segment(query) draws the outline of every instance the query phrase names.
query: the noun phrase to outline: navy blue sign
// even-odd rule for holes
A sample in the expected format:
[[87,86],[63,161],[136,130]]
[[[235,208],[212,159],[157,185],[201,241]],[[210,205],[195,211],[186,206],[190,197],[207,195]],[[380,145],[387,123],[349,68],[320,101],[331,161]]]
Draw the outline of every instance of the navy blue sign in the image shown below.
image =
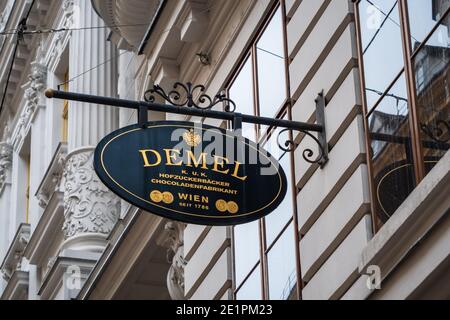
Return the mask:
[[110,134],[99,143],[95,152],[94,166],[99,177],[105,185],[120,197],[143,210],[171,219],[194,224],[215,225],[234,225],[249,222],[260,218],[270,213],[279,205],[286,195],[286,175],[274,157],[258,145],[227,130],[188,122],[161,121],[148,123],[145,128],[135,125],[123,128]]

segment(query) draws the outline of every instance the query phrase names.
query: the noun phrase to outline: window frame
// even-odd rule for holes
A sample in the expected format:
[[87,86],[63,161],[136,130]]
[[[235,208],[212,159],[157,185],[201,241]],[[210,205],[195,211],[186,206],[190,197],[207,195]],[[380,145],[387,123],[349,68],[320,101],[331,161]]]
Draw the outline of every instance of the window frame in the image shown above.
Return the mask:
[[375,208],[376,196],[373,173],[373,163],[370,152],[371,140],[369,134],[370,130],[368,119],[373,112],[404,73],[406,84],[408,102],[409,132],[411,137],[412,153],[414,164],[414,169],[416,184],[416,188],[425,176],[425,162],[423,158],[421,134],[419,124],[418,108],[414,69],[414,59],[441,24],[450,15],[450,7],[446,9],[442,15],[419,45],[413,51],[411,44],[411,35],[408,5],[407,0],[398,0],[398,6],[400,22],[401,40],[403,55],[403,68],[391,82],[383,93],[372,107],[368,109],[365,80],[364,57],[362,46],[362,40],[359,4],[364,0],[353,0],[354,5],[356,32],[358,63],[360,82],[360,92],[362,99],[362,105],[364,121],[367,163],[369,175],[369,183],[371,202],[372,228],[375,235],[380,228],[377,222],[379,219]]
[[[292,215],[280,229],[269,246],[266,242],[266,222],[265,218],[260,219],[258,223],[259,247],[259,258],[255,264],[249,271],[240,284],[236,287],[236,273],[234,260],[235,258],[234,228],[231,228],[232,240],[233,280],[232,291],[235,301],[238,292],[259,266],[261,269],[261,298],[264,300],[269,299],[269,285],[268,254],[286,232],[294,232],[295,264],[295,269],[297,281],[294,290],[296,294],[296,299],[301,299],[301,293],[303,286],[300,267],[300,259],[299,244],[300,238],[298,230],[297,205],[296,199],[297,191],[295,180],[295,163],[293,153],[288,153],[283,156],[289,156],[290,166],[290,172],[286,172],[288,178],[292,184],[292,194],[286,196],[291,197],[292,205]],[[292,120],[292,104],[290,91],[289,60],[287,40],[287,24],[288,20],[286,12],[286,5],[285,0],[272,0],[273,3],[269,5],[268,13],[264,16],[255,34],[245,49],[236,67],[231,74],[224,87],[227,94],[247,61],[251,58],[253,83],[252,82],[253,104],[254,115],[260,115],[260,102],[258,82],[257,45],[274,16],[280,8],[282,17],[282,31],[285,68],[286,94],[283,102],[274,113],[274,118],[280,119],[285,118]],[[276,128],[272,126],[266,128],[265,132],[261,132],[261,125],[255,125],[256,141],[262,144],[266,143],[271,137]],[[292,132],[289,132],[289,139],[293,138]],[[291,226],[294,230],[289,230]],[[231,124],[228,124],[229,129]]]

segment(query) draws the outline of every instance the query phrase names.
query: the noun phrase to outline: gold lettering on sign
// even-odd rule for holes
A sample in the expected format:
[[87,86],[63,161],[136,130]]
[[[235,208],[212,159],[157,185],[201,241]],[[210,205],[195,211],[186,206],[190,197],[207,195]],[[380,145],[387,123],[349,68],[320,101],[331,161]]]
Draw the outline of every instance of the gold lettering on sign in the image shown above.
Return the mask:
[[205,196],[196,195],[184,193],[178,193],[179,199],[181,200],[199,203],[209,204],[209,197]]
[[243,181],[245,181],[247,178],[247,176],[242,177],[238,175],[239,169],[242,164],[242,163],[236,161],[235,163],[235,167],[234,172],[232,175],[234,177]]
[[187,163],[188,161],[187,165],[188,167],[192,167],[192,162],[197,169],[201,163],[202,165],[202,169],[208,170],[207,169],[207,163],[206,159],[207,155],[206,153],[201,153],[201,156],[200,154],[199,159],[196,159],[194,153],[191,151],[187,151],[187,157],[188,155]]
[[182,159],[180,162],[174,163],[175,162],[172,162],[177,160],[177,155],[180,156],[181,154],[182,153],[178,150],[174,149],[164,149],[164,152],[165,150],[167,160],[166,165],[171,166],[181,166],[182,164]]
[[[160,165],[162,160],[160,155],[157,151],[148,149],[150,150],[139,150],[143,158],[144,163],[144,167],[154,167]],[[156,157],[156,162],[152,164],[149,161],[148,157],[148,153],[153,153]]]
[[[224,165],[229,163],[229,161],[227,158],[219,156],[214,156],[214,164],[213,171],[224,174],[228,174],[229,173],[229,169],[227,170],[223,170]],[[223,169],[219,171],[219,167]]]
[[[230,160],[225,157],[214,155],[214,162],[212,168],[208,168],[207,159],[208,153],[201,153],[198,159],[192,151],[186,151],[184,155],[187,157],[187,167],[193,167],[205,170],[211,170],[218,173],[226,175],[230,174],[230,169],[225,169],[225,165],[230,164]],[[144,150],[139,150],[144,163],[144,167],[155,167],[161,165],[162,161],[162,156],[158,151],[151,149]],[[170,166],[183,166],[183,162],[182,151],[175,149],[163,149],[165,153],[166,161],[165,165]],[[231,176],[242,181],[246,181],[249,176],[242,176],[240,172],[243,165],[242,163],[235,161]],[[192,173],[192,175],[206,177],[205,173]],[[154,162],[148,159],[151,153],[154,157],[151,159],[155,158]],[[185,170],[183,174],[187,174]]]

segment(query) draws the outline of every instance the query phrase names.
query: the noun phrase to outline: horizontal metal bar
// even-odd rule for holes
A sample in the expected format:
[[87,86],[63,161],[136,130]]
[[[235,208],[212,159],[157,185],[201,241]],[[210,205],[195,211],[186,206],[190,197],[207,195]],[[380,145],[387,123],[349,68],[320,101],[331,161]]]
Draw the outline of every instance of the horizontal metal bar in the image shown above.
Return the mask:
[[[113,98],[82,94],[49,89],[45,92],[46,98],[53,98],[104,105],[127,108],[132,109],[139,110],[139,107],[146,107],[150,110],[159,112],[163,112],[186,115],[226,120],[233,121],[236,114],[229,112],[183,107],[178,107],[170,105]],[[242,122],[277,127],[281,127],[299,131],[304,131],[323,132],[323,125],[305,123],[301,122],[248,115],[242,114]]]

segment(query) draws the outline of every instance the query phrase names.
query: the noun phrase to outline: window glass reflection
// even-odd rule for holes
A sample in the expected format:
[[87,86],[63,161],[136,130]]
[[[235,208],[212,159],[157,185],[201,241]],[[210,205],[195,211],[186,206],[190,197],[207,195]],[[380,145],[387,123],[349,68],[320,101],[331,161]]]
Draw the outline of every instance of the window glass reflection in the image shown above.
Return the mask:
[[255,221],[250,223],[239,225],[234,227],[234,236],[235,260],[236,286],[239,286],[251,270],[259,260],[260,256],[259,227],[259,221]]
[[[282,203],[270,214],[265,217],[266,235],[267,246],[270,246],[278,235],[293,216],[293,206],[291,178],[291,169],[290,154],[285,152],[280,149],[277,143],[278,134],[281,130],[277,128],[268,141],[269,142],[263,146],[267,150],[278,160],[286,175],[287,181],[287,193]],[[289,137],[288,131],[280,136],[280,143],[284,143]]]
[[417,105],[423,150],[423,156],[426,172],[429,172],[449,148],[450,138],[450,116],[449,112],[450,94],[450,76],[449,67],[450,59],[449,36],[449,28],[434,31],[440,34],[441,41],[431,38],[420,50],[414,58],[416,88],[417,100]]
[[252,273],[249,278],[245,282],[236,294],[236,300],[262,300],[261,293],[261,266],[258,266]]
[[239,290],[236,294],[236,300],[262,300],[261,293],[261,269],[259,265],[252,273]]
[[[253,115],[254,113],[253,81],[252,68],[252,60],[250,56],[246,61],[233,83],[229,89],[229,95],[232,100],[236,103],[236,112]],[[243,135],[253,141],[256,141],[256,136],[255,127],[253,124],[243,123]]]
[[275,244],[268,254],[268,265],[269,287],[269,298],[275,300],[287,300],[291,294],[292,290],[295,288],[296,280],[295,248],[294,232],[292,224],[290,224],[279,240]]
[[282,16],[281,9],[278,9],[260,39],[256,44],[257,54],[257,59],[260,113],[261,116],[269,117],[273,117],[282,105],[286,98],[285,56],[284,51],[282,21]]
[[359,5],[362,47],[364,57],[364,61],[367,102],[369,110],[381,96],[377,92],[384,92],[403,68],[403,54],[401,42],[401,31],[399,19],[398,1],[390,0],[362,0]]
[[[373,111],[368,120],[369,124],[371,143],[371,152],[374,184],[376,195],[376,205],[377,215],[382,223],[388,220],[415,187],[414,165],[412,154],[409,121],[408,102],[405,98],[406,96],[406,89],[403,84],[405,81],[404,75],[397,80],[397,82],[394,87],[396,90],[390,91],[384,98],[378,107]],[[403,93],[400,88],[404,89]]]
[[[450,5],[450,1],[436,0],[408,0],[408,11],[409,19],[413,50],[422,42],[443,15]],[[447,27],[449,24],[449,18],[443,20],[443,25],[438,27],[435,39],[431,40],[427,45],[433,45],[436,41],[443,40],[447,40],[446,36],[442,37],[441,31],[447,32]]]

